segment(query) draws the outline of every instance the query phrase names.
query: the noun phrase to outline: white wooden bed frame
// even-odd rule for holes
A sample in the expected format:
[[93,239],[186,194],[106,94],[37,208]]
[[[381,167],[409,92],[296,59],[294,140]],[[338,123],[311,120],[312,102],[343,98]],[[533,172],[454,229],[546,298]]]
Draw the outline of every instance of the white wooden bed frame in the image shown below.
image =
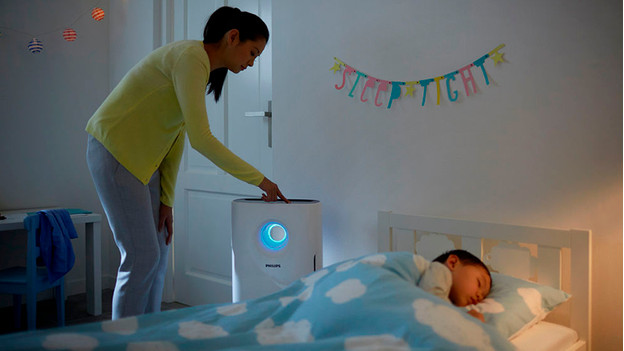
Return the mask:
[[547,321],[567,326],[578,332],[579,339],[570,350],[591,350],[591,230],[564,230],[439,218],[398,214],[381,210],[378,214],[378,251],[410,251],[424,256],[430,260],[449,249],[462,248],[481,258],[491,270],[544,284],[566,291],[572,295],[571,299],[557,308],[547,317]]

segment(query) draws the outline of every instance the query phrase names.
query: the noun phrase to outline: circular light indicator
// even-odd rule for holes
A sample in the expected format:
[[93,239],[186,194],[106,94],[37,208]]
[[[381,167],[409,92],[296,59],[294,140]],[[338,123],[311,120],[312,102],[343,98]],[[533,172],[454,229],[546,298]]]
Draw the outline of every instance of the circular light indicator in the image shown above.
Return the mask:
[[260,240],[264,247],[274,251],[278,251],[282,249],[287,245],[288,239],[288,233],[286,229],[282,224],[275,222],[269,222],[262,227],[260,231]]

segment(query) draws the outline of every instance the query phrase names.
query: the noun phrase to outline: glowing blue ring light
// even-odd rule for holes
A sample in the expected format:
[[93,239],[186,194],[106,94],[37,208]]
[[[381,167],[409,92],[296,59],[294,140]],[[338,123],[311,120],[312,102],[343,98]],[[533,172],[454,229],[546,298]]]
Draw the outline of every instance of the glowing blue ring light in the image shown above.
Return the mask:
[[287,245],[289,237],[288,232],[285,227],[281,224],[276,222],[268,222],[261,228],[260,233],[260,241],[264,247],[270,250],[277,251],[281,250]]

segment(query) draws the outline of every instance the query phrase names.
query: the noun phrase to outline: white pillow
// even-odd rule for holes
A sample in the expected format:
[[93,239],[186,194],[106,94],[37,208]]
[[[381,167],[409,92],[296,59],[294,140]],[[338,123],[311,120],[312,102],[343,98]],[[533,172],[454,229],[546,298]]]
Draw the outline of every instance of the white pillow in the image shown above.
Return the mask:
[[492,288],[487,298],[477,305],[472,307],[483,314],[486,323],[495,327],[505,337],[510,339],[545,318],[547,314],[560,304],[569,299],[570,295],[561,290],[516,278],[504,274],[492,273]]

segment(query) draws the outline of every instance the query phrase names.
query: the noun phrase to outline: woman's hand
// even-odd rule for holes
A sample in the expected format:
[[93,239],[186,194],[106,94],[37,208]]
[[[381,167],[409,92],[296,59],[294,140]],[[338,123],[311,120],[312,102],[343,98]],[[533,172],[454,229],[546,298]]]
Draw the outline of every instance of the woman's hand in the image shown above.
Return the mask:
[[269,202],[277,201],[278,197],[287,203],[291,202],[282,194],[277,185],[269,180],[268,178],[264,177],[263,181],[257,186],[265,192],[262,196],[262,200]]
[[171,241],[173,233],[173,214],[172,207],[165,205],[162,202],[160,205],[158,231],[161,232],[166,224],[167,229],[166,238],[166,245],[169,245]]

